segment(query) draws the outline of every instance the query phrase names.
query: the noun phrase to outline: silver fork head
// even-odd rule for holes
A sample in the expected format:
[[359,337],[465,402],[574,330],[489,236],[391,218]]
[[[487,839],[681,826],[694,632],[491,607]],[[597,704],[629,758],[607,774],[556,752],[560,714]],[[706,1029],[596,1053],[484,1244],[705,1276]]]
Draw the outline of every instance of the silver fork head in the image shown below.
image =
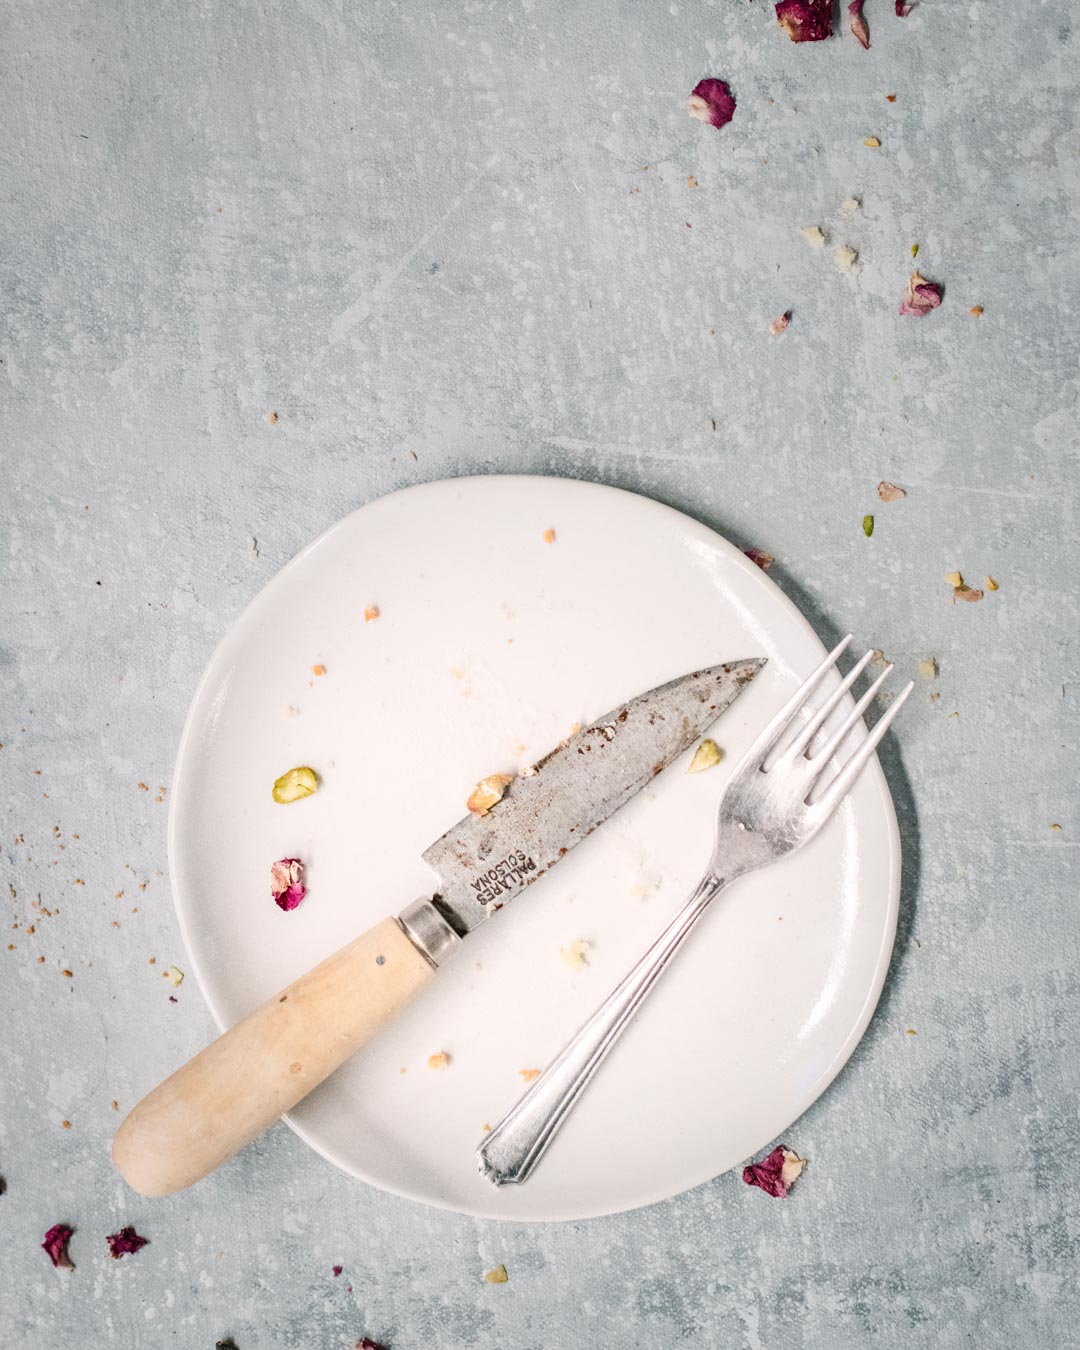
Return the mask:
[[[827,727],[828,720],[873,656],[868,652],[801,726],[799,720],[811,694],[820,686],[852,639],[849,633],[781,708],[736,766],[720,799],[712,869],[725,878],[761,866],[807,842],[829,819],[869,760],[915,685],[910,681],[862,740],[844,758],[839,753],[893,668],[889,664],[835,727]],[[826,777],[831,765],[835,775]]]

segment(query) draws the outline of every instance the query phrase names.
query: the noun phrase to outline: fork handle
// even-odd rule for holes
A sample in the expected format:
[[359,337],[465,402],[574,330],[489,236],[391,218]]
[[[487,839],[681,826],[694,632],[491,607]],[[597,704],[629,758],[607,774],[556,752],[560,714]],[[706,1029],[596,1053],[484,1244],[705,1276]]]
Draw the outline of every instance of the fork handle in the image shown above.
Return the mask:
[[477,1150],[480,1172],[496,1186],[524,1183],[531,1174],[577,1100],[677,950],[726,881],[708,873],[685,904],[633,968],[516,1103],[491,1130]]

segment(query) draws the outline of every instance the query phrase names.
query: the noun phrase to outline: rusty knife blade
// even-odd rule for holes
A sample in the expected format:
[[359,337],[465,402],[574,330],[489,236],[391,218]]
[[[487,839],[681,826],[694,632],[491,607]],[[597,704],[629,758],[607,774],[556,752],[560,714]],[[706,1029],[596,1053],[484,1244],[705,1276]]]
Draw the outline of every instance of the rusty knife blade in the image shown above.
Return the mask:
[[463,936],[540,877],[687,749],[740,694],[765,664],[764,659],[746,659],[690,673],[633,698],[569,738],[509,785],[503,798],[485,816],[468,815],[426,849],[422,855],[439,879],[435,907],[458,933]]

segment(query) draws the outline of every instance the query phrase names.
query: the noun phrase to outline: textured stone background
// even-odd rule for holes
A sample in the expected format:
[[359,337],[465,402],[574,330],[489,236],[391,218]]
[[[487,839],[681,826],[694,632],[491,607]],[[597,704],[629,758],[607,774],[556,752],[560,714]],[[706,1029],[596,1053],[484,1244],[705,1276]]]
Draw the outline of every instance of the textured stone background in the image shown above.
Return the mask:
[[[1079,39],[1067,0],[1013,5],[925,0],[902,22],[886,0],[868,0],[873,49],[863,53],[845,31],[814,47],[789,44],[766,3],[498,3],[142,3],[8,0],[2,42],[3,311],[0,643],[4,901],[13,949],[0,952],[0,1345],[206,1348],[228,1333],[242,1350],[352,1346],[363,1330],[397,1350],[626,1348],[1062,1347],[1080,1343],[1074,1160],[1077,1123],[1077,816],[1078,132]],[[111,1173],[107,1151],[116,1113],[214,1031],[192,981],[166,1002],[160,964],[182,959],[165,878],[165,806],[158,803],[196,679],[216,642],[247,601],[302,544],[349,509],[398,486],[443,475],[509,470],[593,477],[654,495],[779,558],[773,574],[827,636],[847,626],[902,664],[937,656],[939,704],[922,684],[886,761],[904,827],[908,864],[900,938],[882,1006],[850,1066],[788,1136],[813,1162],[790,1201],[778,1204],[727,1176],[667,1204],[605,1221],[552,1227],[500,1226],[436,1212],[354,1185],[278,1128],[213,1180],[165,1203],[138,1200]],[[702,75],[729,77],[740,105],[722,133],[687,119],[685,94]],[[944,306],[922,321],[896,315],[915,240],[925,273],[946,285]],[[54,1272],[36,1244],[58,1219],[76,1224],[73,1273]],[[102,1237],[130,1221],[153,1240],[139,1256],[109,1262]],[[1002,585],[979,605],[950,606],[944,572]],[[904,483],[908,500],[883,507],[873,491],[880,477]],[[854,276],[835,269],[831,249],[848,241],[861,253]],[[810,250],[797,229],[816,222],[831,236],[826,251]],[[502,1288],[479,1278],[497,1260],[511,1272]],[[792,328],[775,339],[767,322],[790,306]]]

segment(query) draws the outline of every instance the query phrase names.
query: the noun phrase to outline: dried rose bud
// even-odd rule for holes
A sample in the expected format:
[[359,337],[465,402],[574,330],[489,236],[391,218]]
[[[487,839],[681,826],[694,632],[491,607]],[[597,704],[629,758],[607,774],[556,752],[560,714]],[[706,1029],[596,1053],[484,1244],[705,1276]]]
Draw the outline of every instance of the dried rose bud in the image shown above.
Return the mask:
[[899,314],[921,316],[938,307],[942,300],[942,287],[937,283],[926,281],[917,270],[910,276],[907,287],[899,309]]
[[894,8],[896,17],[906,18],[914,7],[911,3],[906,3],[905,0],[894,0]]
[[343,1266],[339,1264],[332,1266],[332,1273],[335,1278],[340,1276],[343,1272]]
[[505,1265],[500,1263],[500,1264],[486,1272],[483,1277],[486,1282],[493,1284],[502,1284],[508,1282],[509,1277]]
[[714,740],[706,738],[702,741],[696,749],[688,767],[688,773],[695,774],[702,772],[718,764],[723,757],[723,752]]
[[280,804],[289,804],[313,795],[319,786],[319,780],[314,770],[306,766],[299,766],[291,769],[274,781],[272,792],[273,800]]
[[353,1350],[385,1350],[385,1347],[364,1336],[356,1344]]
[[850,31],[864,49],[870,49],[869,30],[862,12],[865,0],[852,0],[848,7]]
[[885,481],[878,483],[877,490],[879,498],[884,502],[891,502],[899,500],[907,496],[906,490],[895,484]]
[[742,1178],[747,1185],[758,1187],[774,1198],[785,1198],[790,1188],[806,1165],[805,1161],[781,1144],[759,1163],[749,1165],[743,1169]]
[[832,0],[781,0],[775,6],[777,20],[792,41],[797,43],[824,40],[831,35]]
[[429,1056],[427,1063],[427,1067],[433,1071],[443,1071],[447,1069],[451,1061],[450,1055],[446,1051],[441,1051]]
[[303,881],[304,873],[304,864],[299,858],[284,858],[272,863],[270,871],[271,895],[278,907],[284,911],[293,911],[305,898],[307,891]]
[[804,238],[812,247],[819,248],[823,247],[825,242],[825,236],[820,227],[816,225],[809,227],[801,227],[800,232]]
[[113,1259],[118,1259],[124,1255],[136,1253],[143,1247],[148,1244],[149,1240],[137,1234],[133,1226],[125,1226],[117,1234],[107,1235],[106,1240],[109,1246],[110,1254]]
[[964,584],[955,587],[953,592],[954,598],[973,603],[982,600],[984,596],[984,592],[980,589],[972,588]]
[[726,82],[715,78],[705,78],[697,84],[689,97],[687,107],[690,116],[707,123],[715,128],[720,129],[732,120],[736,107],[736,102]]
[[163,973],[164,977],[167,978],[174,987],[178,987],[184,981],[184,973],[180,968],[175,965],[170,965]]
[[565,947],[559,946],[559,954],[563,964],[572,970],[581,970],[589,967],[588,954],[591,944],[583,939],[575,939]]
[[42,1249],[46,1251],[54,1267],[60,1269],[71,1270],[75,1268],[68,1254],[68,1243],[74,1231],[72,1227],[66,1224],[57,1224],[48,1230],[41,1245]]
[[469,797],[466,804],[469,811],[478,816],[486,815],[505,795],[506,790],[512,781],[512,776],[505,774],[494,774],[486,777],[478,783]]
[[768,573],[775,561],[775,557],[766,551],[758,548],[749,548],[743,550],[745,556],[749,559],[763,571]]
[[792,315],[792,311],[788,310],[781,316],[772,320],[770,324],[770,332],[774,335],[778,335],[784,332],[788,327],[790,323]]

